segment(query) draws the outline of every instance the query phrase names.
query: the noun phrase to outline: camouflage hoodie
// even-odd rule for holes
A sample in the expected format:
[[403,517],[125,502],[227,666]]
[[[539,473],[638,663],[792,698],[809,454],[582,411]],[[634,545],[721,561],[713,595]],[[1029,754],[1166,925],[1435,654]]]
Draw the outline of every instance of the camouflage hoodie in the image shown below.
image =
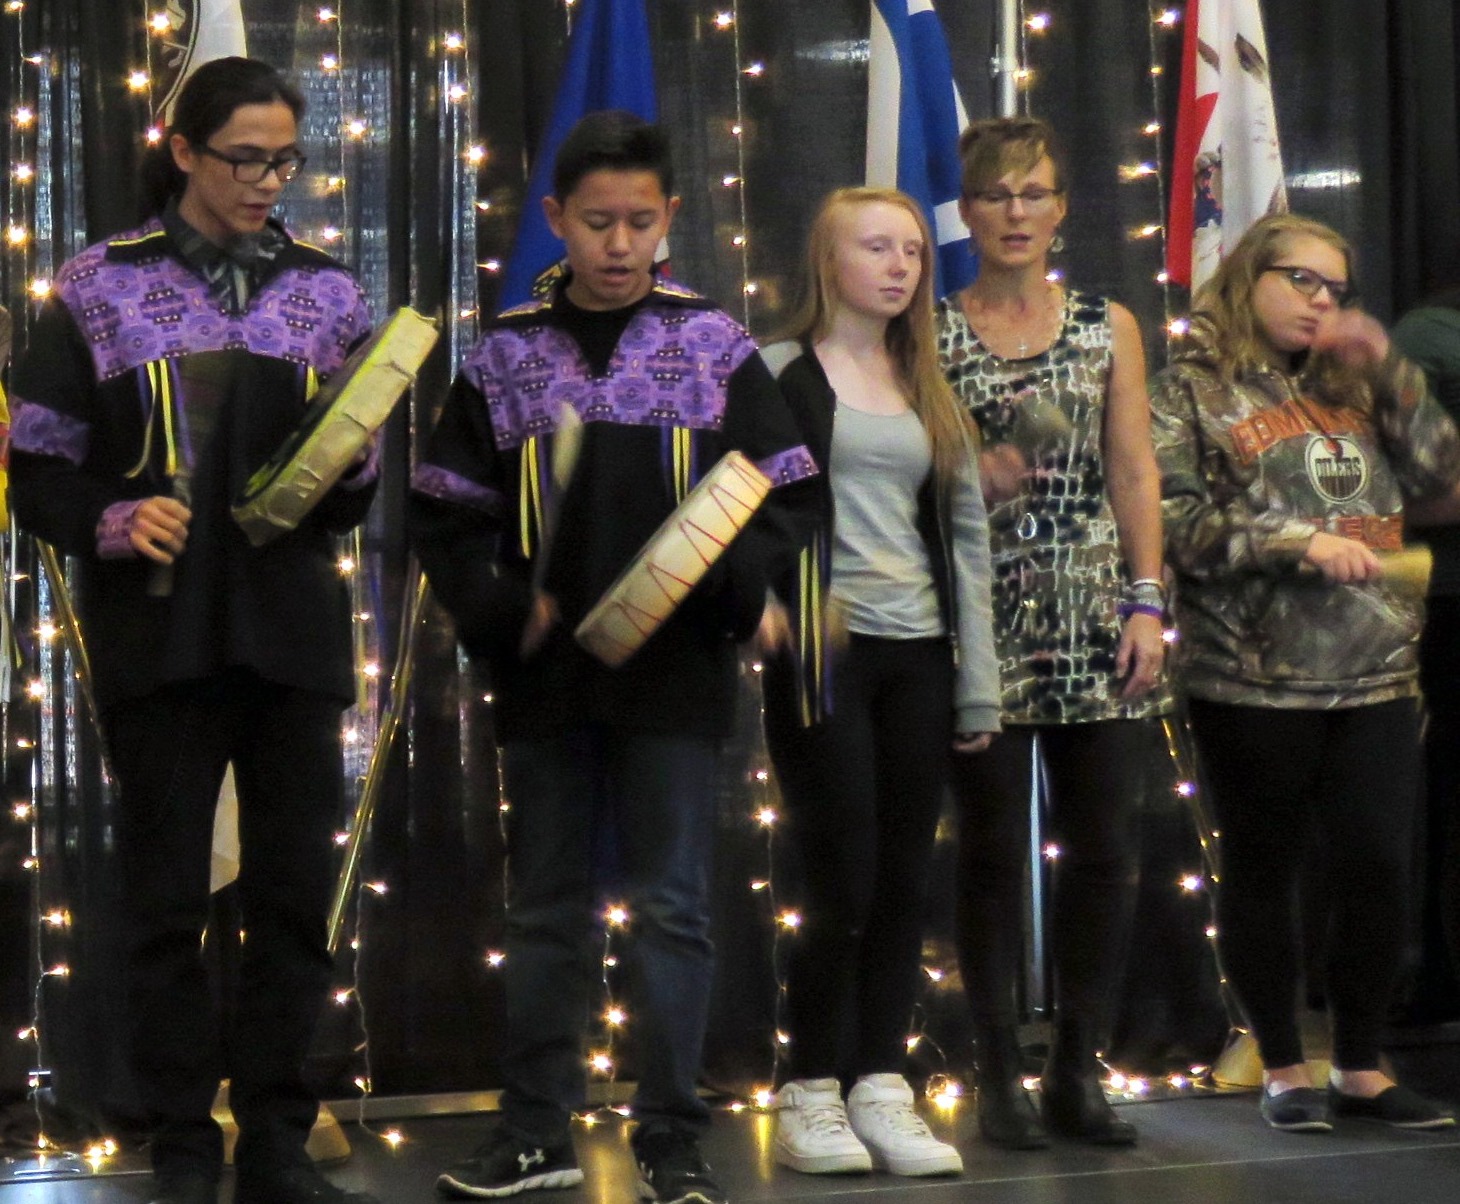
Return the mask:
[[1401,547],[1404,501],[1442,494],[1460,475],[1460,432],[1427,391],[1422,372],[1394,351],[1368,374],[1364,406],[1329,405],[1305,376],[1264,369],[1223,382],[1210,348],[1199,335],[1152,384],[1153,438],[1161,471],[1167,559],[1177,572],[1177,682],[1192,697],[1233,704],[1316,709],[1372,704],[1417,694],[1416,655],[1424,599],[1387,579],[1359,585],[1332,585],[1302,561],[1310,536],[1320,530],[1360,540],[1379,551]]

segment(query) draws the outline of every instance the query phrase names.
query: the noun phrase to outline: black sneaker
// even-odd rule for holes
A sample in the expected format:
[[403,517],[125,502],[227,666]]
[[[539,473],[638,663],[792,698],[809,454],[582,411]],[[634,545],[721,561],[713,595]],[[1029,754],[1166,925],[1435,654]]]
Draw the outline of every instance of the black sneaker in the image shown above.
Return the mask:
[[1392,1085],[1374,1097],[1349,1096],[1331,1085],[1329,1091],[1333,1114],[1338,1117],[1371,1121],[1402,1129],[1425,1131],[1455,1128],[1456,1120],[1453,1109],[1428,1099],[1403,1086]]
[[700,1154],[696,1138],[686,1130],[669,1128],[636,1133],[632,1142],[639,1169],[639,1193],[642,1198],[666,1204],[727,1204],[727,1196],[710,1175],[710,1169]]
[[286,1164],[239,1167],[235,1189],[235,1204],[381,1204],[376,1197],[367,1193],[347,1191],[328,1181],[310,1164]]
[[584,1181],[569,1137],[547,1147],[522,1140],[504,1126],[498,1126],[469,1158],[453,1165],[439,1176],[436,1186],[440,1194],[456,1198],[497,1198],[531,1190],[569,1188]]

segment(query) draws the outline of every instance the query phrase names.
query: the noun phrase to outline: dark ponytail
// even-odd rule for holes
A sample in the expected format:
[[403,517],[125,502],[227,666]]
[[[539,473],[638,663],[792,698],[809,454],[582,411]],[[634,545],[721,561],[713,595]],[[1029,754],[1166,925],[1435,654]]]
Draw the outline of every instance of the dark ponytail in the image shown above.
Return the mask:
[[299,90],[268,64],[253,59],[235,56],[208,61],[189,76],[176,100],[172,121],[159,142],[148,148],[141,161],[140,176],[144,220],[162,212],[170,198],[183,194],[189,177],[175,163],[170,144],[173,134],[181,135],[190,145],[201,146],[230,120],[235,110],[243,105],[282,102],[290,109],[297,123],[304,111],[304,99]]

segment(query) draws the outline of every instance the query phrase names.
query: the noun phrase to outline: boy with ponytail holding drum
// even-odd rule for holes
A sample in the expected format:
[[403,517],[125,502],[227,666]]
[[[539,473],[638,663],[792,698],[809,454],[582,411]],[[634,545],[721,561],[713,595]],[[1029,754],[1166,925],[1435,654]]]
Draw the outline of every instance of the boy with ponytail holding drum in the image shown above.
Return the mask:
[[[375,490],[375,464],[357,464],[293,532],[262,548],[250,546],[229,508],[256,468],[302,421],[315,379],[333,375],[370,328],[361,288],[340,263],[291,237],[270,213],[305,161],[296,139],[304,101],[294,86],[261,61],[231,56],[201,65],[180,92],[168,133],[143,163],[148,221],[139,229],[88,248],[63,267],[31,330],[27,353],[16,373],[11,472],[18,524],[76,561],[80,612],[117,799],[113,832],[126,940],[125,986],[130,1067],[150,1130],[155,1204],[218,1204],[225,1140],[211,1109],[223,1076],[237,1126],[235,1204],[374,1204],[374,1197],[333,1186],[314,1169],[305,1147],[319,1104],[302,1071],[332,976],[326,924],[343,796],[339,716],[354,699],[349,601],[338,580],[335,536],[364,520]],[[203,951],[215,806],[228,764],[236,771],[242,856],[237,891],[245,942],[227,1030],[219,1023]]]
[[[566,270],[546,295],[500,314],[463,365],[412,485],[412,534],[431,586],[455,620],[461,642],[492,674],[506,798],[510,799],[502,1117],[483,1145],[438,1180],[443,1195],[478,1198],[581,1183],[568,1123],[584,1100],[583,1026],[591,973],[584,955],[597,910],[592,834],[600,822],[609,823],[632,918],[631,983],[639,1061],[633,1144],[643,1192],[650,1199],[717,1204],[726,1198],[698,1152],[697,1137],[709,1114],[695,1091],[713,969],[707,898],[720,745],[731,729],[737,688],[737,642],[756,631],[770,574],[789,556],[814,499],[805,482],[815,471],[790,414],[748,334],[719,308],[655,271],[655,254],[677,211],[665,133],[625,112],[585,116],[562,144],[545,210],[552,230],[567,246]],[[732,449],[744,453],[778,486],[721,559],[625,664],[613,669],[598,662],[574,640],[574,629],[700,477]]]

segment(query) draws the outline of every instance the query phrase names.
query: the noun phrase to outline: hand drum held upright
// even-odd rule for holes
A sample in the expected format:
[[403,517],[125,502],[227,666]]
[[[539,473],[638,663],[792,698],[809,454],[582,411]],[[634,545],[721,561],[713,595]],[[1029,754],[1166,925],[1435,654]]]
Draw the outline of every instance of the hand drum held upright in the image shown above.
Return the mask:
[[314,395],[298,428],[284,441],[267,464],[254,473],[232,507],[232,515],[255,547],[295,528],[345,472],[412,383],[438,335],[435,322],[404,306],[362,344]]
[[716,463],[660,527],[575,630],[575,637],[583,647],[609,667],[620,667],[665,622],[753,516],[772,488],[772,481],[741,453],[733,450]]

